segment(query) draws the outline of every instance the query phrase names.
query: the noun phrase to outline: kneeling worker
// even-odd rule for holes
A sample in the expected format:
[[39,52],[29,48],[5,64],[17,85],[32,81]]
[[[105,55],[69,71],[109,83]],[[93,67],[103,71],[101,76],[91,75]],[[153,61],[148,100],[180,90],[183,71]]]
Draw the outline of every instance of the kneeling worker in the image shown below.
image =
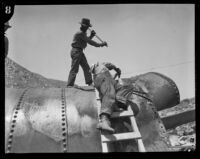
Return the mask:
[[[139,113],[140,107],[139,109],[139,105],[136,104],[138,99],[133,96],[134,91],[135,92],[140,92],[134,90],[136,89],[132,84],[128,85],[122,85],[114,79],[109,71],[114,69],[119,78],[121,74],[121,70],[111,63],[96,63],[98,64],[93,64],[90,69],[90,70],[93,75],[94,87],[98,90],[101,102],[100,118],[100,122],[97,127],[98,129],[107,131],[111,133],[115,133],[115,130],[111,127],[110,118],[114,109],[115,109],[116,105],[121,108],[125,110],[127,110],[128,105],[130,105],[133,111],[135,116]],[[143,92],[139,93],[145,94],[147,94]]]

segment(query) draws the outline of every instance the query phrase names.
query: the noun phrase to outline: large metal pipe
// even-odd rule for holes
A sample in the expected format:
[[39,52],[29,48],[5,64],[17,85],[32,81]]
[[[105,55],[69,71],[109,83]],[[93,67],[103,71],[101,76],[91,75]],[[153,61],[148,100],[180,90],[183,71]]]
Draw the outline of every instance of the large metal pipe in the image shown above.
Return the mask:
[[[5,151],[8,153],[20,153],[43,152],[55,152],[59,153],[68,152],[101,152],[101,147],[99,131],[96,129],[97,117],[96,101],[94,92],[86,92],[71,88],[65,89],[65,94],[66,106],[63,105],[62,100],[62,90],[57,88],[53,89],[43,89],[40,88],[36,89],[30,89],[22,96],[24,89],[6,89],[5,110],[5,125],[6,129],[5,134]],[[67,119],[65,124],[67,129],[64,135],[63,124],[63,114],[65,114]],[[66,107],[66,111],[63,111],[63,107]]]
[[124,83],[135,84],[141,88],[141,89],[149,94],[153,101],[158,111],[161,110],[172,107],[180,103],[180,96],[179,91],[174,81],[168,77],[162,74],[154,72],[150,72],[143,74],[130,78],[126,79],[122,79],[122,80]]
[[[58,152],[62,153],[69,152],[102,152],[101,145],[100,134],[96,127],[98,120],[96,99],[95,92],[90,92],[81,90],[74,88],[68,88],[64,89],[56,88],[32,88],[27,90],[23,89],[18,89],[6,88],[5,103],[5,151],[8,153],[50,152]],[[179,102],[174,86],[165,78],[155,73],[150,73],[139,76],[135,82],[141,89],[145,89],[153,94],[154,102],[158,104],[155,107],[154,103],[148,103],[146,99],[138,96],[138,101],[141,107],[141,110],[136,118],[137,123],[143,139],[145,148],[149,151],[168,151],[168,141],[165,128],[157,112],[156,107],[159,108],[168,107]],[[137,151],[137,147],[135,141],[131,140],[131,141],[120,142],[117,144],[113,143],[111,146],[112,151]],[[118,119],[112,122],[116,131],[121,132],[130,131],[130,121],[127,119]]]

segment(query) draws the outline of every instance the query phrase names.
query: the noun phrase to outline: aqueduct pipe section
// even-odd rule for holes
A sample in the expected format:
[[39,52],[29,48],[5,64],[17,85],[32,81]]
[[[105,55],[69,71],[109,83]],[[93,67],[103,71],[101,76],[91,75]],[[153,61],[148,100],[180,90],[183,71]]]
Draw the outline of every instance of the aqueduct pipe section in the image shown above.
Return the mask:
[[[48,152],[55,152],[59,153],[72,152],[102,152],[101,148],[100,133],[96,128],[96,126],[98,119],[95,92],[90,92],[81,90],[74,88],[40,88],[18,89],[6,88],[5,95],[5,152],[10,153]],[[165,77],[155,73],[148,73],[137,77],[135,84],[141,88],[147,90],[152,96],[155,103],[150,103],[145,99],[141,97],[138,97],[141,105],[141,110],[136,118],[137,123],[143,139],[144,145],[147,151],[169,151],[169,143],[164,125],[158,114],[156,109],[161,109],[179,103],[179,99],[176,87]],[[110,144],[109,146],[113,152],[137,151],[137,147],[135,141],[123,141]],[[117,119],[112,122],[117,132],[131,131],[129,119]]]

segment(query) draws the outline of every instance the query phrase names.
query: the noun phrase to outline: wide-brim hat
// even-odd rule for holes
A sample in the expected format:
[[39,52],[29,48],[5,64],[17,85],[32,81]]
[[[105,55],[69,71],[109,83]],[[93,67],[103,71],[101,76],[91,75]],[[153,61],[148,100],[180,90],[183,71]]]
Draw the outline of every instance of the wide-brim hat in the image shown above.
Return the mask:
[[11,25],[10,27],[9,22],[5,22],[7,23],[4,23],[4,27],[5,26],[9,28],[11,28]]
[[92,25],[90,23],[90,19],[86,18],[82,18],[81,22],[79,22],[79,24],[90,27],[92,27]]

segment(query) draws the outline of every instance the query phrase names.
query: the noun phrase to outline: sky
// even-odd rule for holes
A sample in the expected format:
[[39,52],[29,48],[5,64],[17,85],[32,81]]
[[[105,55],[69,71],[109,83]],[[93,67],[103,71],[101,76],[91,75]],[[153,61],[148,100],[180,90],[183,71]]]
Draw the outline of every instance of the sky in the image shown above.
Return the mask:
[[[29,70],[36,73],[41,74],[43,77],[67,81],[71,65],[71,58],[70,56],[71,44],[73,36],[80,28],[80,22],[82,18],[89,18],[94,29],[100,38],[108,43],[108,47],[102,47],[98,48],[88,45],[84,52],[88,61],[89,65],[98,62],[110,62],[122,69],[122,78],[130,77],[149,72],[157,72],[166,75],[174,81],[179,89],[181,99],[195,97],[195,68],[194,35],[194,4],[108,4],[103,5],[16,5],[13,16],[10,21],[12,28],[7,31],[7,35],[9,39],[9,50],[8,57]],[[81,85],[85,85],[82,68],[80,67],[75,83]],[[96,42],[100,42],[97,38],[93,38]]]

